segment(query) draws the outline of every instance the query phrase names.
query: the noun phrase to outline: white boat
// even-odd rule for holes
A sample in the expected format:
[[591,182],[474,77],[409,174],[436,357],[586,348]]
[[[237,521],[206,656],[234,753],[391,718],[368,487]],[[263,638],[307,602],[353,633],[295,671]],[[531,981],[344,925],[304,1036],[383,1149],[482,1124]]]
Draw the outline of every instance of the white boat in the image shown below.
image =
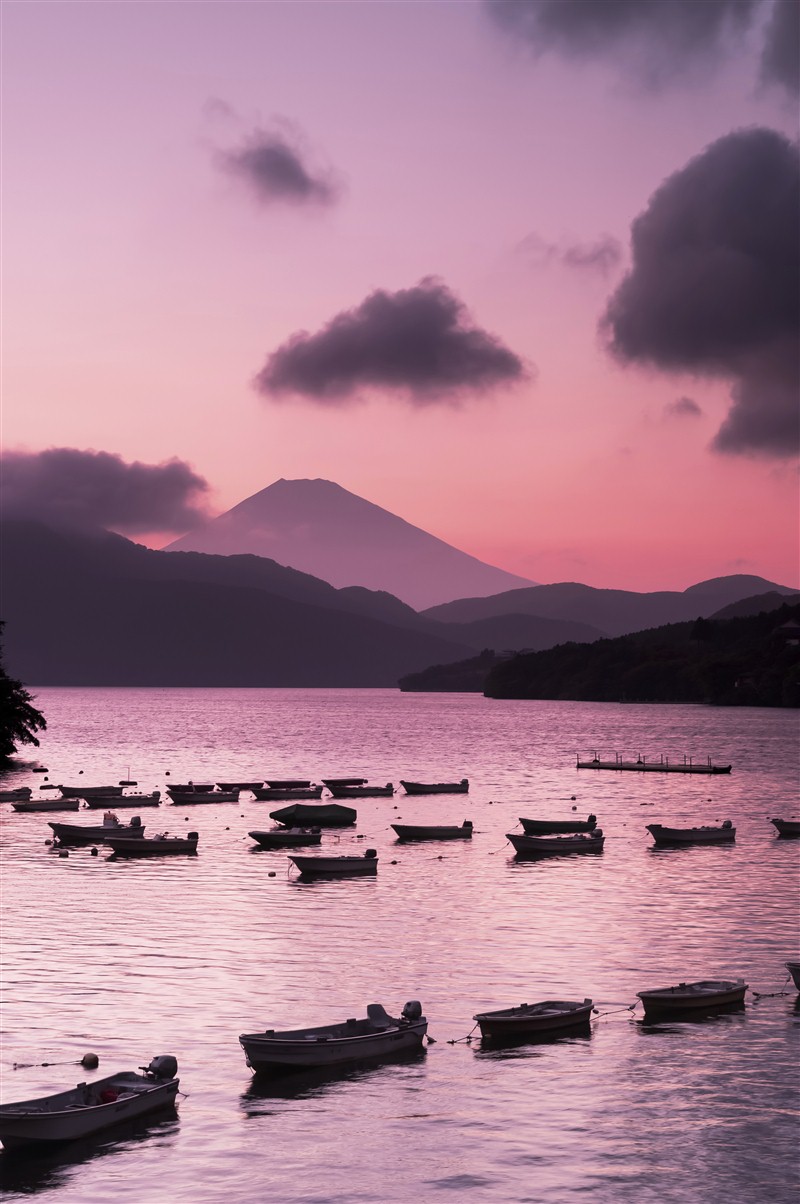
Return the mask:
[[133,817],[129,824],[122,823],[114,812],[106,811],[101,825],[93,824],[89,825],[67,824],[50,821],[49,825],[58,841],[63,844],[76,844],[90,842],[104,843],[109,835],[124,835],[141,838],[145,829],[138,816]]
[[646,1016],[658,1013],[684,1013],[742,1003],[748,986],[742,978],[735,980],[704,980],[690,983],[682,982],[677,985],[638,992],[638,997],[643,1003]]
[[78,811],[81,807],[81,799],[76,797],[72,798],[54,797],[53,798],[20,800],[12,803],[13,811],[26,813],[34,812]]
[[198,832],[188,832],[185,837],[171,836],[166,833],[151,837],[124,835],[109,835],[104,842],[111,847],[113,856],[128,857],[142,857],[156,855],[183,854],[195,854],[197,850]]
[[790,974],[795,987],[800,991],[800,962],[792,961],[787,961],[785,965]]
[[117,1073],[91,1083],[82,1083],[69,1090],[51,1095],[0,1106],[0,1137],[6,1150],[65,1142],[87,1137],[118,1124],[174,1105],[179,1086],[176,1059],[170,1055],[153,1059],[142,1075],[132,1071]]
[[509,1039],[535,1036],[565,1029],[588,1026],[591,1018],[593,1000],[587,997],[582,1001],[544,1001],[531,1005],[525,1003],[516,1007],[476,1014],[473,1018],[479,1025],[483,1039]]
[[507,838],[513,846],[518,857],[524,858],[575,853],[591,853],[602,852],[604,845],[604,835],[601,829],[596,829],[586,833],[572,833],[561,835],[528,835],[516,833],[506,833]]
[[239,1037],[248,1066],[256,1073],[273,1073],[289,1069],[337,1066],[388,1058],[421,1048],[427,1029],[427,1022],[418,1001],[407,1002],[399,1018],[389,1016],[381,1004],[369,1004],[365,1019],[349,1019],[333,1024],[283,1031],[267,1030],[263,1033],[245,1034]]
[[652,834],[656,845],[674,845],[723,843],[735,841],[736,830],[730,820],[724,820],[722,824],[717,826],[709,825],[686,828],[675,828],[657,824],[646,825],[646,829]]
[[293,862],[304,878],[335,878],[361,876],[373,876],[377,874],[378,860],[376,850],[368,848],[362,855],[318,856],[290,855],[289,860]]

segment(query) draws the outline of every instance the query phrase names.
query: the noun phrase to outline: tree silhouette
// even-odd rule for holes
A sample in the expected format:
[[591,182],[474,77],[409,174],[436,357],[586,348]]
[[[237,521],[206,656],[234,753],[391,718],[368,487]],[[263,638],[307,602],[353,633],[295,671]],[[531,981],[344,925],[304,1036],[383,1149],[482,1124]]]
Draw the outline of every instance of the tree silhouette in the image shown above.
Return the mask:
[[0,620],[0,763],[5,761],[16,752],[19,744],[30,744],[38,748],[39,741],[34,733],[46,729],[46,719],[32,704],[32,697],[21,682],[8,676],[2,662],[2,645],[1,640],[4,623]]

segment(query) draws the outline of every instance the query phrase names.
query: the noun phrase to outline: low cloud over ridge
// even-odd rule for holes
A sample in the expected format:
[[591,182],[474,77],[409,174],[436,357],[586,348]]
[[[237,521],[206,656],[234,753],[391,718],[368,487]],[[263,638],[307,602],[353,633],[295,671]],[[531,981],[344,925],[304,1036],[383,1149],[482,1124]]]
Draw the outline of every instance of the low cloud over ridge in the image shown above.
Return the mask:
[[0,494],[4,516],[32,518],[74,527],[106,527],[119,532],[132,533],[185,531],[206,517],[200,501],[209,488],[205,479],[196,474],[186,462],[174,458],[157,466],[138,462],[126,463],[116,454],[68,448],[51,448],[40,452],[9,451],[0,456]]
[[732,406],[712,445],[716,451],[782,457],[795,455],[800,444],[799,378],[800,280],[800,159],[797,146],[775,131],[763,128],[738,131],[717,140],[662,184],[632,227],[632,268],[611,298],[601,324],[611,350],[622,361],[731,380]]
[[474,326],[463,303],[440,281],[429,276],[415,286],[392,293],[382,290],[373,291],[358,307],[338,314],[317,333],[297,332],[272,354],[254,382],[261,395],[276,397],[293,394],[326,404],[342,404],[354,400],[365,388],[400,391],[411,404],[419,406],[459,402],[468,393],[475,394],[525,379],[528,375],[521,359],[492,335]]
[[223,170],[243,181],[259,201],[264,204],[283,203],[298,205],[332,205],[339,197],[339,187],[330,171],[312,171],[305,161],[306,156],[298,133],[286,123],[285,128],[277,126],[271,129],[256,129],[239,149],[218,152],[217,160]]

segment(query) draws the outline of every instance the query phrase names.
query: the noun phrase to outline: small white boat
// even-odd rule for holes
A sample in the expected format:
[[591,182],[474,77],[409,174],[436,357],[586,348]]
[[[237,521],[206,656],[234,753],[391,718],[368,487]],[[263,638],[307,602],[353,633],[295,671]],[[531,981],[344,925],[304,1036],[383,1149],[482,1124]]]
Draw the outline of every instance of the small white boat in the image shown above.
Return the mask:
[[36,812],[77,811],[81,808],[81,798],[76,798],[53,797],[54,798],[20,800],[12,803],[13,810],[21,813]]
[[778,832],[779,836],[793,838],[800,837],[800,820],[796,819],[791,819],[773,818],[771,822]]
[[730,820],[726,820],[719,826],[708,825],[685,828],[675,828],[657,824],[646,825],[646,829],[652,834],[656,845],[677,845],[723,843],[735,841],[736,830]]
[[800,990],[800,962],[792,961],[787,961],[785,965],[792,979],[794,985],[799,992]]
[[604,835],[601,829],[595,829],[586,833],[572,833],[561,835],[528,835],[516,833],[506,833],[507,838],[513,846],[518,857],[525,858],[564,854],[602,852],[604,845]]
[[682,982],[677,985],[638,992],[638,997],[643,1003],[646,1016],[658,1013],[687,1013],[742,1003],[748,986],[742,978],[736,980],[705,980],[689,983]]
[[166,833],[151,837],[124,835],[110,835],[103,841],[112,848],[112,855],[122,857],[142,857],[156,855],[183,854],[197,854],[198,832],[190,832],[185,836],[171,836]]
[[4,790],[0,791],[0,802],[6,801],[10,802],[20,800],[25,800],[30,798],[33,790],[29,787],[19,787],[21,788]]
[[262,1033],[244,1034],[239,1037],[248,1066],[256,1073],[272,1073],[292,1069],[348,1065],[365,1061],[375,1061],[419,1049],[427,1032],[427,1022],[418,1001],[407,1002],[399,1018],[390,1017],[380,1004],[368,1004],[366,1019],[350,1019],[334,1024],[282,1031],[268,1030]]
[[6,1150],[47,1145],[84,1138],[123,1122],[174,1106],[179,1084],[176,1059],[171,1056],[162,1056],[153,1059],[142,1075],[132,1071],[117,1073],[89,1084],[82,1083],[69,1090],[51,1095],[0,1106],[0,1137]]
[[142,838],[145,829],[138,816],[133,817],[129,824],[122,823],[114,812],[107,811],[104,816],[102,825],[82,825],[61,823],[50,821],[49,824],[55,836],[61,844],[75,844],[91,842],[104,843],[110,835],[125,835],[136,838]]
[[289,860],[293,862],[302,875],[307,878],[335,878],[359,876],[373,876],[377,874],[378,860],[376,850],[368,848],[363,855],[317,856],[290,855]]
[[565,1029],[587,1026],[590,1022],[593,1002],[590,998],[584,998],[583,1002],[573,1001],[544,1001],[531,1005],[525,1003],[516,1007],[476,1014],[473,1018],[479,1025],[483,1039],[501,1039],[526,1037],[547,1034]]

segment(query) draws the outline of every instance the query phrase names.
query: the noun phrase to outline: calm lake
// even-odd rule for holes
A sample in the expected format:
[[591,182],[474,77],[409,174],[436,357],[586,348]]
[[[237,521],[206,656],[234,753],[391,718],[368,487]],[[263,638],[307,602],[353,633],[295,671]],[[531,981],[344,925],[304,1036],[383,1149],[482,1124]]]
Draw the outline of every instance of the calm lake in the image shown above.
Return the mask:
[[[32,766],[47,766],[49,782],[100,784],[134,777],[140,790],[162,789],[171,781],[355,775],[398,786],[394,798],[358,800],[358,826],[322,837],[336,851],[378,849],[378,877],[329,883],[300,883],[282,852],[255,851],[247,830],[271,826],[269,805],[244,796],[236,803],[141,810],[148,832],[199,830],[198,856],[114,862],[79,848],[63,859],[47,845],[49,819],[98,823],[102,812],[21,815],[2,803],[3,1102],[37,1096],[174,1053],[184,1093],[176,1118],[35,1162],[0,1156],[6,1201],[29,1196],[82,1204],[253,1203],[375,1204],[397,1202],[632,1202],[797,1201],[800,1014],[783,962],[799,957],[800,841],[778,839],[768,817],[800,815],[797,712],[697,707],[490,701],[478,696],[405,694],[393,691],[42,689],[35,692],[49,724],[36,759],[2,776],[2,788],[42,783]],[[254,1083],[238,1043],[239,1033],[360,1017],[374,1000],[396,1015],[413,998],[421,1001],[435,1042],[410,1062],[319,1077]],[[589,997],[600,1012],[587,1035],[491,1051],[465,1040],[477,1011],[539,1000]],[[644,1025],[636,991],[699,978],[743,978],[751,987],[744,1010],[702,1021]],[[566,818],[595,812],[607,839],[603,854],[517,863],[505,838],[521,817]],[[577,771],[575,753],[707,758],[733,766],[732,775],[712,777]],[[736,844],[655,851],[645,823],[711,823],[728,817],[737,826]],[[473,841],[398,846],[389,825],[400,818],[409,823],[474,821]],[[398,779],[453,780],[469,777],[469,795],[406,798]],[[100,1055],[99,1070],[43,1064],[79,1059],[89,1050]]]

